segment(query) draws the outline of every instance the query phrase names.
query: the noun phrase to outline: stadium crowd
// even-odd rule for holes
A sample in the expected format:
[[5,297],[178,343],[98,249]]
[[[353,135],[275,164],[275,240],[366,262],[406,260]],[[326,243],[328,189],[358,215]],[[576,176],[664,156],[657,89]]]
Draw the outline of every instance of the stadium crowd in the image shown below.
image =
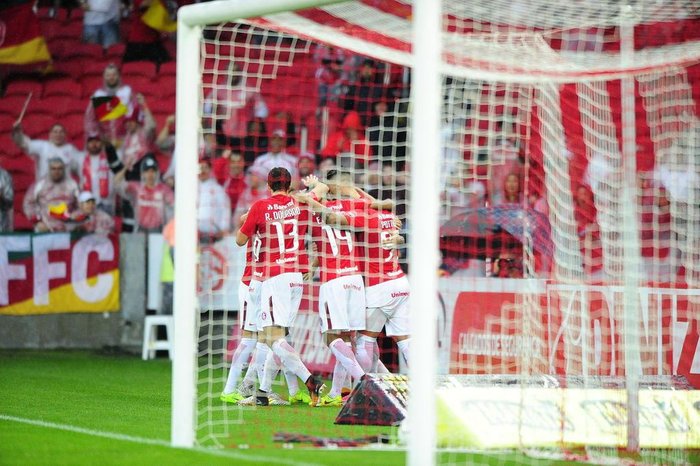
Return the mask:
[[[12,169],[0,171],[0,230],[159,232],[173,216],[174,165],[178,156],[175,145],[173,35],[145,24],[142,17],[152,1],[81,0],[38,2],[38,12],[51,50],[55,50],[54,75],[37,80],[32,74],[5,75],[3,89],[13,118],[1,120],[15,147],[34,161],[30,169],[26,158],[6,147],[0,157],[0,164]],[[207,242],[237,228],[242,214],[256,201],[266,195],[266,175],[272,167],[284,167],[292,174],[294,188],[310,173],[323,178],[333,168],[352,170],[360,187],[378,199],[393,199],[405,234],[408,191],[406,184],[407,97],[410,84],[409,70],[331,47],[313,46],[309,53],[297,53],[292,65],[297,76],[282,74],[257,88],[249,84],[242,59],[234,58],[225,72],[211,76],[201,112],[203,135],[200,147],[200,183],[200,207],[200,237]],[[478,208],[516,207],[548,215],[542,163],[527,157],[528,147],[516,136],[489,140],[478,153],[446,148],[443,160],[441,220],[446,221]],[[510,237],[467,244],[474,238],[449,239],[440,274],[522,276],[522,244]],[[575,217],[587,274],[593,277],[600,275],[602,248],[595,204],[594,174],[582,176],[575,190]],[[654,207],[643,215],[644,235],[657,235],[663,229],[661,244],[642,252],[650,259],[668,256],[669,200],[663,173],[640,173],[640,191],[644,205]],[[80,93],[68,86],[61,103],[67,107],[45,108],[57,92],[53,82],[79,84]],[[64,45],[68,34],[91,66],[66,66],[75,61]],[[277,90],[300,86],[299,94],[287,104]],[[461,134],[445,125],[445,142],[456,142]],[[188,1],[162,2],[171,14]],[[41,81],[41,95],[24,99],[37,81]],[[23,112],[22,103],[42,107],[43,112]],[[498,130],[515,124],[504,117],[495,123]],[[148,80],[136,70],[154,65]],[[547,274],[547,261],[540,258],[537,271]],[[204,218],[220,214],[222,205],[227,213],[221,218]],[[54,121],[45,125],[47,113]]]

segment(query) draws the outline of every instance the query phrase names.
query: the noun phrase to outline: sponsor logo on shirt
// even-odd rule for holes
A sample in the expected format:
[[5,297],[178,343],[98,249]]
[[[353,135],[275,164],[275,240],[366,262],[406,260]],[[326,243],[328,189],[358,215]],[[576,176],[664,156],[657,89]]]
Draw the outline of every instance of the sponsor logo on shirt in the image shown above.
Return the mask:
[[401,292],[393,292],[391,295],[392,298],[405,297],[409,296],[409,292],[408,291],[405,291]]
[[303,288],[303,283],[289,283],[289,287],[292,288]]
[[361,287],[359,285],[353,284],[344,284],[342,289],[349,290],[361,291]]

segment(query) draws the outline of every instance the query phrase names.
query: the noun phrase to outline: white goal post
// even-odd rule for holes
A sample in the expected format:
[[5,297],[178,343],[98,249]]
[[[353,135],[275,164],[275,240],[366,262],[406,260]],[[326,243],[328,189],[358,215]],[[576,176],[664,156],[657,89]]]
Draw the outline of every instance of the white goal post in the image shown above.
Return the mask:
[[[424,216],[424,222],[411,222],[410,238],[413,243],[420,242],[421,247],[413,247],[409,264],[424,264],[411,268],[412,299],[411,306],[413,336],[411,373],[423,375],[410,378],[413,403],[409,401],[410,437],[408,444],[409,463],[416,465],[429,465],[435,462],[435,398],[436,324],[432,314],[420,310],[437,308],[437,278],[435,271],[439,262],[438,249],[438,153],[440,149],[439,129],[441,68],[440,46],[441,14],[440,3],[432,0],[417,0],[414,5],[414,61],[422,66],[414,68],[413,126],[421,131],[413,131],[413,146],[424,156],[416,158],[412,168],[422,177],[412,177],[411,191],[415,197],[410,208]],[[178,20],[176,145],[179,155],[176,170],[176,192],[175,225],[176,232],[174,310],[175,322],[172,379],[172,398],[171,443],[178,447],[192,447],[195,442],[195,412],[197,400],[195,383],[196,363],[196,256],[196,223],[192,221],[192,213],[196,211],[197,164],[199,115],[198,109],[199,69],[199,41],[203,25],[341,2],[317,0],[270,0],[263,2],[251,2],[247,0],[213,1],[184,7],[178,11]]]

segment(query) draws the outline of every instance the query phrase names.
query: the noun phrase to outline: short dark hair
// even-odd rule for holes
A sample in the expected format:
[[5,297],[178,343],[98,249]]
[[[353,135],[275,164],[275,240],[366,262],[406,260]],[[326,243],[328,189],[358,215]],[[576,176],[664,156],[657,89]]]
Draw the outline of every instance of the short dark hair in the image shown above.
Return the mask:
[[280,191],[289,191],[291,184],[291,174],[286,168],[282,167],[275,167],[268,173],[268,177],[267,181],[268,185],[273,192]]
[[337,181],[347,177],[351,182],[353,180],[353,176],[350,172],[336,169],[332,169],[327,172],[326,176],[326,180],[330,182],[330,181],[335,180]]

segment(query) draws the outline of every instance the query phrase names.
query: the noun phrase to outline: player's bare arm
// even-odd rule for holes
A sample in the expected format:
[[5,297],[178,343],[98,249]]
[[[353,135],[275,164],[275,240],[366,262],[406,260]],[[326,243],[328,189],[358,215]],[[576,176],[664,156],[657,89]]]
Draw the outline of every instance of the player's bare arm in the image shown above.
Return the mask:
[[247,244],[249,237],[243,233],[239,229],[236,234],[236,244],[241,247]]
[[314,213],[319,215],[324,223],[334,226],[348,226],[349,224],[348,220],[341,214],[334,212],[315,200],[310,195],[303,193],[298,193],[292,196],[300,203],[307,204]]
[[365,198],[370,200],[370,207],[373,209],[383,211],[389,211],[393,212],[395,208],[395,204],[393,200],[389,199],[379,200],[370,195],[360,188],[354,188],[356,192],[360,197]]
[[395,248],[405,243],[404,237],[398,234],[398,231],[394,231],[392,235],[382,240],[382,247],[387,248]]

